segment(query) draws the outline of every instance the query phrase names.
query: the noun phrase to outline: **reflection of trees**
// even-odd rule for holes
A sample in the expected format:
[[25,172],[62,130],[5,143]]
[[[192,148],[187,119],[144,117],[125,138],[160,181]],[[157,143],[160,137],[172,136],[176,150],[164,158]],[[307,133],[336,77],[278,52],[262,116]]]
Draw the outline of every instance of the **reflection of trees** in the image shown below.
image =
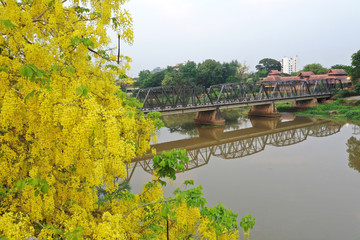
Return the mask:
[[247,117],[247,113],[248,109],[246,108],[235,108],[231,109],[227,109],[221,110],[223,118],[226,120],[226,129],[228,129],[235,130],[240,129],[241,124],[246,122],[248,121]]
[[350,167],[360,172],[360,139],[358,139],[354,137],[350,137],[347,142],[346,144],[348,148],[347,151],[349,154],[349,167]]
[[197,135],[197,131],[194,127],[194,118],[195,114],[193,113],[186,113],[188,114],[177,115],[179,114],[171,115],[167,115],[162,117],[162,119],[165,125],[169,129],[170,133],[177,132],[181,134],[192,136],[196,136]]
[[[310,118],[299,117],[291,122],[280,122],[275,129],[261,128],[254,127],[224,132],[225,127],[209,128],[198,128],[198,137],[188,139],[178,140],[152,145],[153,148],[157,149],[157,152],[168,151],[174,148],[186,149],[189,157],[189,163],[185,165],[185,171],[200,167],[208,164],[212,156],[215,156],[224,159],[238,159],[255,154],[264,150],[267,144],[278,147],[290,146],[305,141],[309,136],[314,137],[326,137],[340,132],[342,125],[331,123],[325,121],[313,122]],[[136,159],[131,163],[132,169],[128,169],[128,174],[127,179],[130,180],[136,167],[142,167],[146,172],[153,173],[152,164],[153,155],[150,152],[141,158]],[[360,140],[349,140],[351,144],[353,150],[357,148],[357,154],[354,155],[354,159],[360,159]],[[259,118],[264,126],[269,124],[264,124],[264,118]],[[270,123],[273,120],[269,119]]]
[[[179,114],[161,116],[166,128],[168,128],[171,133],[175,132],[186,135],[193,136],[197,136],[198,133],[194,125],[194,121],[195,113],[187,113],[185,114],[177,115]],[[248,122],[248,120],[244,114],[248,111],[240,108],[235,108],[236,112],[234,109],[228,110],[226,109],[221,111],[223,116],[226,121],[226,129],[235,130],[240,129],[240,124]]]

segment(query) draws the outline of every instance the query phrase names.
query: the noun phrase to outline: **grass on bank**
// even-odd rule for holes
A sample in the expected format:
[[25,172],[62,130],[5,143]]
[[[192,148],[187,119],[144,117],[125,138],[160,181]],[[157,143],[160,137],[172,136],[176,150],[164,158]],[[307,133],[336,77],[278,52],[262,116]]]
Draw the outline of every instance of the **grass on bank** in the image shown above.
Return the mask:
[[[291,104],[287,103],[281,103],[275,107],[277,107],[278,111],[283,112],[296,112],[296,115],[301,116],[308,116],[315,117],[323,119],[330,119],[340,121],[350,121],[357,124],[360,124],[360,100],[346,100],[342,98],[338,98],[338,99],[332,102],[323,103],[316,106],[305,109],[300,109],[295,107],[291,107]],[[333,114],[330,113],[333,112]]]
[[278,103],[276,106],[279,112],[296,112],[296,115],[303,116],[308,116],[320,118],[325,119],[329,119],[340,121],[350,121],[357,124],[360,124],[360,100],[347,100],[343,98],[354,96],[360,96],[360,82],[355,84],[352,89],[346,89],[338,91],[333,95],[332,99],[336,101],[320,104],[316,106],[305,109],[300,109],[292,106],[292,102]]

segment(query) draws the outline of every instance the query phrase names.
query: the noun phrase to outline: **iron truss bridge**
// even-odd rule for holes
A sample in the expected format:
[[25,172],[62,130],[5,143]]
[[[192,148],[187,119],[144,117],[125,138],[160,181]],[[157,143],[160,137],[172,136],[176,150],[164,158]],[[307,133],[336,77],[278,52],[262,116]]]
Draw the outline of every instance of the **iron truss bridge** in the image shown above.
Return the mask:
[[[306,140],[309,136],[314,137],[326,137],[340,132],[342,125],[336,124],[329,124],[328,122],[314,123],[309,122],[304,124],[299,124],[297,128],[288,128],[285,123],[284,126],[278,130],[264,131],[257,134],[252,133],[249,137],[242,137],[238,135],[242,130],[234,131],[235,135],[228,132],[230,136],[226,136],[220,140],[218,139],[214,141],[209,140],[199,139],[189,143],[191,139],[176,141],[179,143],[189,144],[181,147],[187,149],[187,155],[189,158],[189,162],[185,166],[185,172],[208,164],[212,156],[218,157],[224,159],[236,159],[241,158],[255,154],[264,150],[267,144],[277,147],[281,147],[293,145],[300,143]],[[153,168],[152,157],[148,156],[150,158],[147,158],[127,164],[127,181],[130,180],[136,168],[140,167],[145,171],[153,175]],[[201,143],[196,145],[195,141]],[[230,137],[233,135],[238,137]],[[165,143],[160,145],[167,145]]]
[[256,84],[248,83],[233,83],[214,85],[207,89],[200,86],[175,86],[157,87],[138,90],[136,97],[144,106],[140,109],[145,113],[153,111],[165,112],[188,112],[213,110],[217,108],[236,107],[246,105],[259,105],[276,102],[292,100],[304,100],[316,98],[326,98],[331,96],[335,90],[344,88],[340,79],[318,79],[320,80],[296,81],[287,81],[265,82]]

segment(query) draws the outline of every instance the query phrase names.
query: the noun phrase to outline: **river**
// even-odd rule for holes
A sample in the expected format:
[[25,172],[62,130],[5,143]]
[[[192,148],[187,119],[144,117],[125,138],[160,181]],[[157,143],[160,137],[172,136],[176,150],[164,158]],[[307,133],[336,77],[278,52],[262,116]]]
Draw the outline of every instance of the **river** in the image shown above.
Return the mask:
[[[192,122],[193,114],[164,116],[165,127],[161,129],[158,135],[158,142],[154,145],[159,151],[174,148],[187,148],[190,160],[186,172],[178,174],[176,181],[170,182],[164,191],[168,196],[187,179],[193,179],[196,185],[202,185],[205,198],[208,200],[208,206],[216,205],[220,202],[233,211],[239,214],[239,218],[250,213],[256,218],[256,226],[251,232],[250,239],[265,240],[323,240],[342,239],[351,240],[360,239],[360,127],[350,124],[340,124],[303,117],[295,117],[290,114],[283,113],[280,119],[250,119],[240,115],[234,110],[223,113],[227,121],[226,126],[217,128],[195,127]],[[133,192],[140,192],[145,182],[151,180],[152,167],[151,160],[145,156],[133,163],[129,171],[130,185]],[[349,148],[351,155],[347,152]]]

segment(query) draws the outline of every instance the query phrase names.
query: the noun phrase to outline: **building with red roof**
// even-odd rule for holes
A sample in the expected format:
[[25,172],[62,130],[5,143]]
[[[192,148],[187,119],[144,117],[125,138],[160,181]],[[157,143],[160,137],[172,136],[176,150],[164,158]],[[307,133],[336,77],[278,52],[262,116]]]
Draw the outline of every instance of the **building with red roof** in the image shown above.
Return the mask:
[[344,69],[330,69],[328,73],[326,74],[315,74],[311,71],[301,72],[296,76],[287,76],[283,77],[278,70],[271,70],[268,75],[268,77],[262,79],[261,82],[265,82],[284,81],[307,81],[325,79],[340,79],[343,84],[350,85],[351,83],[350,78],[346,75],[348,75]]

